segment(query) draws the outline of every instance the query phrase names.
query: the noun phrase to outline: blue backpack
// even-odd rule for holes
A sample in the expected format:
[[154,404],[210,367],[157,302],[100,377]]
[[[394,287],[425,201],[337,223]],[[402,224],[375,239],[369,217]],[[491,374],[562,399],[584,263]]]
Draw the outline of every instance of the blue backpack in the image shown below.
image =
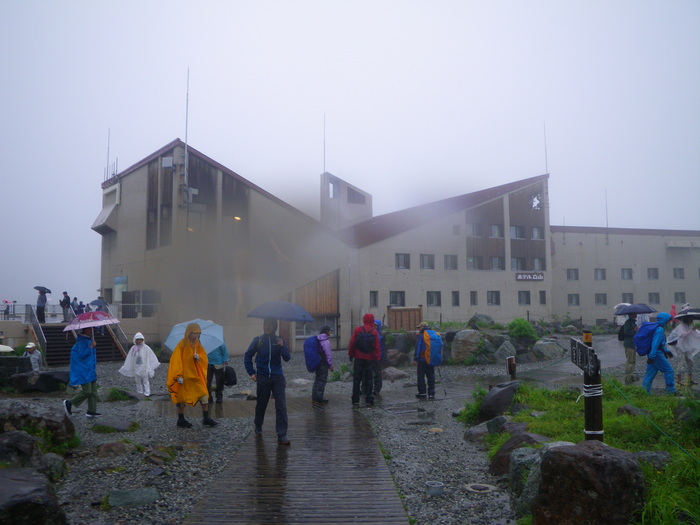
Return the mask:
[[304,342],[303,347],[306,366],[308,371],[313,373],[317,370],[321,363],[321,359],[322,359],[320,342],[317,335],[314,335],[307,338]]
[[442,358],[443,341],[439,333],[433,330],[424,330],[423,335],[423,340],[425,344],[425,361],[431,366],[438,366],[441,364]]
[[649,354],[651,350],[653,338],[656,328],[660,325],[656,322],[644,322],[638,329],[634,337],[634,343],[637,354],[641,356],[645,356]]

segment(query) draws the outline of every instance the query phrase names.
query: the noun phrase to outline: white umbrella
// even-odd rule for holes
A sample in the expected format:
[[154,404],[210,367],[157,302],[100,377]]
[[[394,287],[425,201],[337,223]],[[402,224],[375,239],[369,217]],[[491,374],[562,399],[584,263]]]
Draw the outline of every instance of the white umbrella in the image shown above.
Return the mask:
[[15,352],[13,351],[15,350],[11,347],[6,345],[0,345],[0,352],[5,353]]

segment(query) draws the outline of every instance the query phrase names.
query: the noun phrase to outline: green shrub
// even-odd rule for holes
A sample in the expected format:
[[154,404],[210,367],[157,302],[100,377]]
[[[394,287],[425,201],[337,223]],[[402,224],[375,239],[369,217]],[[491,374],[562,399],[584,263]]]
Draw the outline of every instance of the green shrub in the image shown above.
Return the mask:
[[507,328],[509,336],[515,339],[529,339],[536,340],[538,339],[537,334],[532,325],[526,320],[522,318],[515,318],[508,324]]
[[487,392],[484,388],[477,388],[472,394],[474,401],[473,403],[467,402],[457,417],[458,420],[464,423],[473,423],[477,421],[479,411],[484,398]]

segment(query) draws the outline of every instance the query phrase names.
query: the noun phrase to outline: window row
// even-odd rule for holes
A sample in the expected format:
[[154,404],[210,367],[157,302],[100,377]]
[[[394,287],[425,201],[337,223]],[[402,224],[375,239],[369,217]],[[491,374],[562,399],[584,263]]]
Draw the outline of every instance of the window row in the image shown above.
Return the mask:
[[[579,280],[579,268],[568,268],[566,271],[567,280],[572,281]],[[597,281],[602,281],[606,280],[606,268],[595,268],[593,278]],[[621,268],[620,273],[621,280],[633,280],[633,268]],[[647,268],[647,280],[659,280],[659,268]],[[673,268],[673,279],[685,279],[685,268]],[[700,268],[698,273],[700,278]]]
[[[467,269],[472,270],[506,270],[506,257],[498,256],[484,257],[482,256],[467,256]],[[511,257],[510,262],[510,269],[513,271],[546,271],[546,259],[543,257],[533,257],[529,259],[524,257]],[[400,270],[411,269],[411,258],[409,253],[395,253],[395,268]],[[435,270],[435,254],[419,254],[419,261],[420,269]],[[444,270],[458,270],[458,256],[453,254],[444,255]]]
[[[484,237],[483,223],[468,223],[466,226],[466,234],[470,237]],[[510,238],[527,240],[527,227],[523,225],[510,225]],[[504,238],[504,224],[488,224],[487,236],[491,238]],[[532,226],[529,229],[530,235],[529,240],[544,240],[544,226]]]
[[[406,307],[406,291],[389,291],[389,305],[393,307]],[[426,305],[429,307],[438,307],[442,306],[442,295],[440,291],[426,291]],[[501,296],[500,291],[486,291],[486,304],[489,306],[501,305]],[[518,305],[528,305],[532,304],[531,291],[518,291]],[[378,291],[369,291],[369,308],[379,308],[379,295]],[[451,291],[451,306],[456,307],[460,306],[460,291]],[[469,300],[470,306],[478,306],[479,302],[478,291],[469,291]],[[546,291],[542,290],[538,292],[540,305],[546,304]]]
[[[608,298],[606,293],[594,293],[594,304],[597,306],[604,306],[608,304]],[[647,303],[651,305],[656,305],[661,304],[661,300],[660,293],[656,292],[649,292]],[[567,294],[567,302],[568,306],[580,306],[580,294]],[[676,304],[684,304],[686,301],[686,292],[674,292],[673,303]],[[621,297],[621,302],[633,304],[634,302],[634,294],[630,293],[623,293]]]

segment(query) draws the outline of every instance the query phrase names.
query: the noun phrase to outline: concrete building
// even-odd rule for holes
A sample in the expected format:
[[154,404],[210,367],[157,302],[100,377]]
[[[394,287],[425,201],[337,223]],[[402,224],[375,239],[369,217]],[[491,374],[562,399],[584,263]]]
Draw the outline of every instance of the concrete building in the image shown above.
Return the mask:
[[591,323],[612,317],[612,306],[629,298],[667,311],[671,303],[700,302],[700,231],[671,232],[549,226],[548,174],[373,217],[372,195],[327,172],[320,175],[320,222],[314,219],[177,139],[103,183],[103,208],[92,228],[102,236],[101,294],[116,307],[127,335],[139,330],[153,342],[164,341],[173,324],[199,317],[223,324],[230,352],[243,353],[252,337],[261,332],[261,320],[247,318],[247,313],[262,302],[277,298],[302,304],[317,320],[313,325],[283,323],[280,332],[294,344],[324,323],[335,327],[335,348],[346,348],[352,330],[366,311],[386,320],[387,311],[420,306],[424,320],[464,322],[476,313],[486,313],[503,324],[518,316],[533,319],[570,316]]

